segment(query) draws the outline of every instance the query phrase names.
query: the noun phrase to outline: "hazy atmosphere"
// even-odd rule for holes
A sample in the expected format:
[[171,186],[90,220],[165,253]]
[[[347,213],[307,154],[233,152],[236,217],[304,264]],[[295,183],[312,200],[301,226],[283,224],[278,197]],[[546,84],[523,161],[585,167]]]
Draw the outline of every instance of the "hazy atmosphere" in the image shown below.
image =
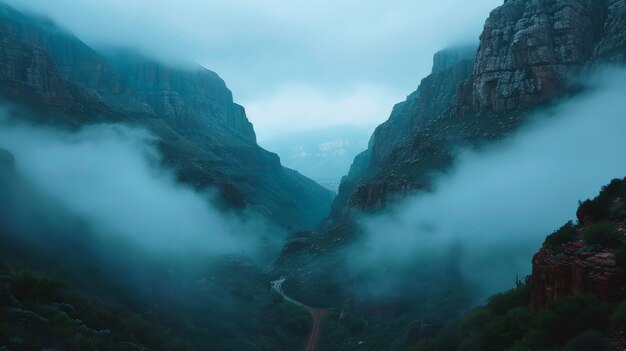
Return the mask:
[[75,132],[68,132],[52,128],[43,128],[16,122],[16,118],[1,117],[0,122],[0,147],[11,151],[18,159],[19,173],[26,185],[49,199],[49,206],[64,210],[82,220],[105,240],[112,239],[136,246],[153,254],[168,256],[237,254],[244,252],[259,259],[262,240],[282,240],[281,229],[269,227],[258,215],[249,214],[246,219],[230,214],[221,213],[211,205],[212,191],[202,194],[189,187],[176,183],[174,173],[159,166],[161,156],[155,148],[156,138],[146,130],[119,125],[94,125]]
[[626,107],[626,71],[608,69],[586,84],[591,91],[570,101],[557,105],[543,116],[535,116],[533,123],[501,143],[478,152],[464,152],[452,172],[438,180],[432,193],[406,200],[390,213],[366,220],[363,225],[367,234],[366,247],[357,247],[351,256],[351,262],[357,271],[384,271],[376,285],[382,294],[397,293],[396,289],[406,278],[401,274],[409,268],[424,266],[433,271],[433,262],[448,261],[444,266],[453,265],[483,298],[513,287],[516,279],[531,274],[531,263],[529,259],[546,236],[570,220],[575,220],[577,202],[594,196],[607,179],[619,178],[626,173],[626,163],[622,161],[626,148],[626,120],[622,117]]
[[502,1],[486,0],[469,3],[460,0],[426,1],[399,0],[367,2],[350,0],[340,2],[324,0],[315,2],[274,0],[256,3],[238,0],[229,2],[193,0],[170,2],[107,0],[59,0],[45,7],[40,0],[7,0],[9,4],[46,15],[74,33],[81,39],[96,47],[116,47],[129,48],[171,63],[197,62],[218,73],[234,93],[235,100],[246,108],[260,140],[288,132],[340,125],[373,125],[383,122],[388,116],[394,103],[402,100],[430,70],[433,53],[447,46],[476,41],[488,12]]
[[625,351],[626,347],[626,2],[622,0],[440,0],[340,1],[88,0],[0,0],[0,351]]

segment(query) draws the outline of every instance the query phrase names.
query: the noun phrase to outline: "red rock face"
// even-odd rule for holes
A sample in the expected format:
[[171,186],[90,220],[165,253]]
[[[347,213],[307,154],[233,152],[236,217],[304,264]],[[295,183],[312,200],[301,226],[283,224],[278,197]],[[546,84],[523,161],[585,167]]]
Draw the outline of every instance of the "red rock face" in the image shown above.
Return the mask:
[[604,249],[594,252],[590,252],[589,247],[583,240],[566,244],[563,253],[556,255],[547,248],[543,248],[535,254],[532,261],[533,265],[531,284],[531,310],[538,311],[544,309],[551,300],[556,300],[575,294],[589,294],[594,295],[604,301],[611,302],[618,302],[624,299],[624,288],[626,284],[625,273],[623,269],[617,266],[615,258],[616,249]]

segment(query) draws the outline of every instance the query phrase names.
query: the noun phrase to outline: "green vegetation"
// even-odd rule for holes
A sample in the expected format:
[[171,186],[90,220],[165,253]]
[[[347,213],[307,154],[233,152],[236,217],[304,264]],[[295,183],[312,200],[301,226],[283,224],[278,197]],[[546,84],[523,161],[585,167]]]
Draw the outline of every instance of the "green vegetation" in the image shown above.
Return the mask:
[[612,323],[617,326],[615,327],[621,328],[626,331],[626,301],[624,301],[618,305],[615,309],[611,317],[611,318]]
[[[601,302],[594,297],[584,295],[572,296],[550,303],[546,310],[538,313],[532,313],[529,308],[530,292],[528,285],[522,283],[519,287],[504,294],[498,294],[491,298],[487,305],[471,312],[463,319],[448,327],[434,338],[420,341],[410,349],[414,351],[450,351],[457,350],[468,351],[491,350],[601,350],[606,343],[602,332],[609,330],[613,326],[617,327],[624,322],[626,306],[617,307]],[[583,348],[593,344],[596,348]],[[608,320],[612,314],[612,323]]]
[[101,302],[79,294],[65,283],[48,278],[14,265],[2,264],[0,270],[0,345],[6,345],[15,350],[39,350],[43,348],[56,348],[66,350],[130,350],[145,347],[155,350],[192,350],[191,345],[176,337],[170,329],[118,306]]
[[623,244],[620,249],[616,252],[616,261],[618,265],[622,268],[626,270],[626,244]]
[[592,200],[586,200],[580,204],[577,214],[580,221],[587,220],[597,221],[609,219],[626,219],[626,178],[620,180],[616,179],[612,180],[611,183],[603,187],[599,195]]
[[568,342],[566,349],[568,351],[607,351],[611,350],[611,346],[606,340],[601,333],[592,330],[588,330],[577,336]]
[[584,228],[583,233],[583,238],[590,244],[597,244],[603,246],[603,247],[616,246],[623,242],[623,236],[614,223],[610,221],[605,220],[590,225]]
[[573,241],[577,236],[576,227],[571,220],[559,229],[547,237],[544,243],[544,247],[550,248],[557,252],[560,251],[561,245]]
[[[197,285],[187,296],[187,301],[164,300],[168,309],[163,312],[156,309],[148,310],[138,305],[106,301],[103,296],[79,292],[71,285],[25,268],[16,264],[0,263],[0,349],[4,346],[16,351],[39,350],[46,348],[71,351],[77,350],[170,350],[174,351],[213,350],[292,350],[299,349],[308,332],[310,325],[310,316],[304,309],[272,298],[266,278],[249,261],[240,257],[230,257],[214,263],[207,275],[212,278],[195,280]],[[130,295],[126,301],[130,301],[134,297]],[[146,306],[152,305],[146,300]]]

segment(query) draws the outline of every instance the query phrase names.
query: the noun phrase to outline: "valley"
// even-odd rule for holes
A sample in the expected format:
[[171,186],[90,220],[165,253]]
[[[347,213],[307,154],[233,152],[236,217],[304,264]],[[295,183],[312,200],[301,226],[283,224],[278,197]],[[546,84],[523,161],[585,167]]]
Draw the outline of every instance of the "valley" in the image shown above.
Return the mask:
[[[355,121],[343,126],[344,118],[316,116],[316,111],[332,111],[333,101],[305,107],[306,97],[290,95],[303,104],[266,123],[292,119],[293,131],[257,140],[255,128],[223,78],[203,65],[178,62],[126,46],[97,45],[92,31],[72,31],[77,22],[56,23],[57,12],[42,5],[40,12],[0,2],[0,351],[64,350],[377,351],[528,351],[610,351],[626,349],[626,99],[626,2],[622,0],[507,0],[483,16],[480,36],[445,43],[432,57],[431,70],[404,100],[391,107],[389,118],[375,128],[368,127],[377,103],[347,94],[342,80],[366,61],[345,62],[350,55],[334,57],[339,70],[298,63],[287,47],[275,48],[255,35],[283,38],[273,31],[287,19],[297,48],[306,47],[309,60],[338,52],[344,37],[358,45],[387,45],[384,31],[427,20],[397,4],[405,11],[372,11],[372,18],[384,17],[387,25],[369,33],[344,16],[336,24],[337,36],[318,41],[300,36],[302,28],[291,22],[300,12],[281,15],[247,35],[244,26],[233,31],[241,41],[227,39],[233,25],[223,17],[223,33],[192,29],[196,16],[158,24],[196,38],[188,55],[203,53],[201,37],[216,48],[205,60],[227,68],[259,52],[258,67],[291,68],[294,76],[264,73],[262,82],[227,71],[246,95],[273,107],[295,102],[274,101],[281,85],[303,87],[302,79],[314,71],[310,84],[327,84],[329,96],[336,92],[339,109]],[[420,39],[407,29],[398,52],[378,52],[389,63]],[[350,77],[369,99],[376,90],[363,88],[370,73],[363,70]],[[289,5],[275,4],[260,8],[248,20],[253,22]],[[320,15],[314,10],[343,5],[311,4],[310,17]],[[201,15],[220,19],[217,3]],[[146,44],[170,38],[164,30]],[[463,12],[463,6],[456,2],[447,11]],[[307,23],[323,34],[320,22]]]

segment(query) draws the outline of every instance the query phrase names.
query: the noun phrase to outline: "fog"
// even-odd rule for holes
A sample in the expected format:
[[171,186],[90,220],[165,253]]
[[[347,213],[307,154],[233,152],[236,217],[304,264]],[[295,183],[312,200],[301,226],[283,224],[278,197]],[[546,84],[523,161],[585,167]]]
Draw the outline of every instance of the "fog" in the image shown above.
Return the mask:
[[375,126],[367,127],[344,126],[312,130],[305,132],[294,132],[268,139],[259,141],[261,146],[276,153],[280,156],[282,164],[286,167],[294,169],[333,191],[337,191],[342,177],[347,174],[354,157],[366,148]]
[[[160,168],[160,155],[155,147],[156,138],[146,131],[121,125],[94,125],[72,132],[33,126],[2,119],[0,123],[0,147],[11,151],[16,158],[18,177],[34,192],[45,198],[47,206],[52,206],[80,219],[101,241],[109,240],[126,243],[156,256],[172,256],[183,257],[191,255],[202,257],[233,253],[239,254],[243,252],[253,257],[258,256],[261,249],[266,249],[262,244],[262,237],[271,230],[260,217],[253,214],[239,215],[220,212],[211,205],[211,193],[203,194],[176,182],[173,172]],[[54,238],[41,237],[42,240],[54,241]]]
[[398,293],[403,286],[410,285],[423,289],[433,289],[433,281],[444,281],[460,287],[468,283],[481,298],[514,286],[516,276],[522,278],[531,272],[531,258],[547,236],[566,222],[574,219],[578,201],[594,197],[612,178],[623,178],[626,174],[626,114],[626,71],[609,70],[588,83],[590,90],[538,116],[517,134],[484,150],[461,153],[452,172],[436,181],[432,192],[411,198],[388,213],[363,221],[364,244],[353,250],[350,259],[353,271],[369,277],[367,288],[381,295]]
[[[432,54],[441,48],[467,42],[476,42],[489,11],[502,4],[503,0],[484,0],[473,2],[454,0],[333,1],[271,0],[262,2],[201,0],[161,1],[139,0],[57,0],[53,2],[37,0],[4,0],[14,7],[47,15],[95,48],[121,47],[134,49],[167,62],[194,61],[214,70],[224,78],[238,102],[247,107],[260,139],[296,130],[325,127],[341,124],[368,124],[384,122],[394,104],[401,101],[416,88],[420,78],[427,75],[432,62]],[[298,99],[298,105],[294,108],[293,99]]]

